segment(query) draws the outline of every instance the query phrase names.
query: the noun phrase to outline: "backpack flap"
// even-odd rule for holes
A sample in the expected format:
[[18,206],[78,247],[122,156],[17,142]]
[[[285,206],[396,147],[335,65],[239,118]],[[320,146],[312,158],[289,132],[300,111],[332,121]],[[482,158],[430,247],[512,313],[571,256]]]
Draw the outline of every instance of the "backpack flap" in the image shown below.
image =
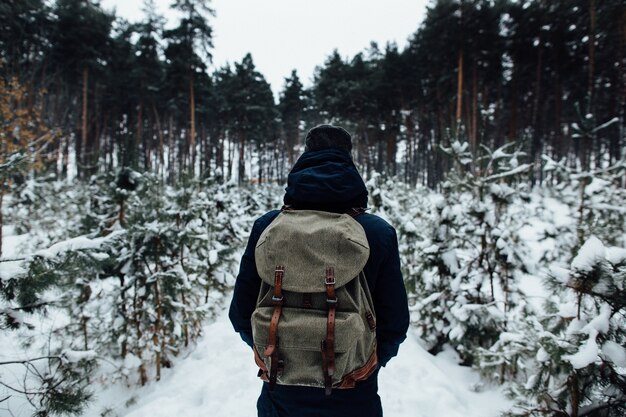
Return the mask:
[[[334,267],[335,287],[340,288],[359,275],[368,260],[369,254],[369,246],[363,227],[348,214],[342,214],[309,210],[288,210],[283,212],[262,232],[255,249],[255,255],[257,270],[261,279],[270,285],[274,285],[274,275],[277,264],[285,267],[285,278],[282,284],[284,290],[305,293],[325,292],[325,267]],[[312,269],[311,265],[321,265],[320,271]]]

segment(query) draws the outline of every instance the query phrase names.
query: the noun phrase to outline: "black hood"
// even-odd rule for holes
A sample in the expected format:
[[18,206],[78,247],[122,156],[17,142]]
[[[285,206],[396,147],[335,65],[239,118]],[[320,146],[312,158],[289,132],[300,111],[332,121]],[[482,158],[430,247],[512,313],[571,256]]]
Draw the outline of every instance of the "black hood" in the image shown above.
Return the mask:
[[298,209],[313,209],[329,211],[342,212],[349,210],[350,208],[367,207],[367,199],[368,193],[366,187],[351,158],[349,152],[341,149],[331,148],[305,152],[298,160],[289,174],[284,203]]

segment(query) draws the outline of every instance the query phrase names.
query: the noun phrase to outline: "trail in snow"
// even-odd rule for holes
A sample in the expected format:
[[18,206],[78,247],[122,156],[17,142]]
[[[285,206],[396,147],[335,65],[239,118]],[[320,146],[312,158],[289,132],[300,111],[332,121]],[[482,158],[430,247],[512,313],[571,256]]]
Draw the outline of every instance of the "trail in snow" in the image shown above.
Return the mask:
[[[109,416],[143,417],[202,416],[229,417],[252,417],[256,415],[256,400],[261,386],[250,350],[233,330],[225,313],[212,323],[205,326],[203,337],[190,355],[178,361],[174,368],[165,372],[161,381],[142,388],[132,389],[132,393],[121,387],[113,387],[101,393],[96,402],[84,416],[89,417],[101,416],[104,408],[111,408]],[[458,366],[448,351],[434,358],[419,345],[415,336],[410,335],[402,345],[399,354],[380,372],[379,391],[386,417],[495,417],[510,404],[497,389],[490,389],[480,393],[472,391],[471,387],[479,385],[479,376],[469,369]]]

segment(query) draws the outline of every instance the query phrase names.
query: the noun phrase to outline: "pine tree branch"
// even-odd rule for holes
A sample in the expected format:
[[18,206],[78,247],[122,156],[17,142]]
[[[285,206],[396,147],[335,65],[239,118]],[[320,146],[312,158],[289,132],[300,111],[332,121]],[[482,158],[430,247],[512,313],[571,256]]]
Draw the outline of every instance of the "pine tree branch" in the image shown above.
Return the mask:
[[[42,307],[49,305],[53,305],[61,300],[46,300],[44,301],[40,301],[38,302],[25,305],[16,307],[10,307],[10,310],[14,311],[23,310],[34,309]],[[6,310],[2,311],[0,311],[0,313],[5,313],[6,315]]]
[[1,385],[12,391],[22,394],[26,396],[33,395],[37,395],[41,393],[39,392],[29,392],[20,390],[16,388],[10,386],[1,381],[0,380],[0,385]]
[[11,262],[24,261],[28,258],[0,258],[0,263],[7,262]]
[[40,357],[22,360],[6,361],[0,362],[0,366],[4,365],[15,364],[28,364],[32,362],[33,361],[47,359],[57,359],[61,360],[61,356],[44,356]]

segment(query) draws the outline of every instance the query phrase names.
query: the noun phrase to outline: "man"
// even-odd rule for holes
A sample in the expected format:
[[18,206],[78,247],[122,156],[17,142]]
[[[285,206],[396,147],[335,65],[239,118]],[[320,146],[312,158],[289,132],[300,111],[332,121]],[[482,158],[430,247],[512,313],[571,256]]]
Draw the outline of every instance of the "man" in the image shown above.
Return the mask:
[[[350,134],[342,128],[329,125],[320,125],[310,130],[306,136],[305,151],[295,164],[289,175],[284,202],[290,208],[346,213],[355,208],[365,208],[367,204],[367,189],[351,158],[352,143]],[[407,298],[401,273],[396,233],[393,227],[375,215],[363,213],[354,218],[363,227],[370,247],[370,254],[364,270],[373,300],[377,323],[376,330],[378,365],[383,367],[397,353],[399,345],[406,337],[409,321]],[[268,382],[264,383],[257,405],[258,417],[382,417],[382,409],[377,390],[378,369],[371,377],[356,384],[355,388],[333,390],[332,395],[326,396],[323,388],[277,385],[270,391]],[[279,214],[280,210],[274,210],[257,219],[253,226],[246,250],[242,258],[229,314],[233,326],[247,344],[253,347],[251,317],[255,308],[261,282],[255,266],[255,247],[262,232]]]

